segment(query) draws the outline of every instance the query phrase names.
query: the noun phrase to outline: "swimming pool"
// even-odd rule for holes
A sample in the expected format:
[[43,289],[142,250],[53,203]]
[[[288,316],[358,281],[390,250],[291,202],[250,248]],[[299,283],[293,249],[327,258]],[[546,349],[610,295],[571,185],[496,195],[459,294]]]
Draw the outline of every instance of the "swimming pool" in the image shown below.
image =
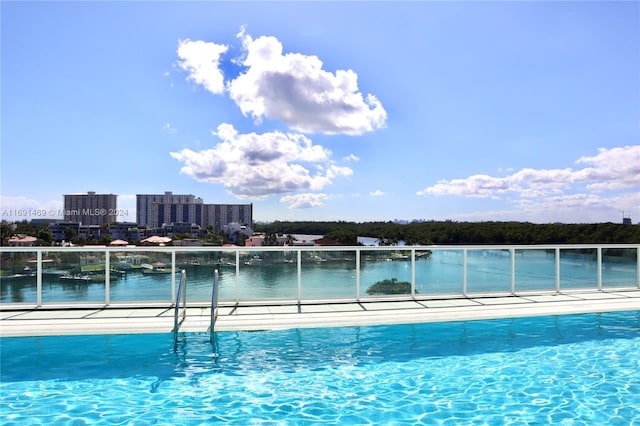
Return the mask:
[[206,334],[184,334],[175,346],[169,334],[2,338],[0,399],[4,424],[243,424],[253,423],[276,424],[548,424],[553,423],[627,425],[640,421],[640,311],[447,323],[218,333],[213,347]]

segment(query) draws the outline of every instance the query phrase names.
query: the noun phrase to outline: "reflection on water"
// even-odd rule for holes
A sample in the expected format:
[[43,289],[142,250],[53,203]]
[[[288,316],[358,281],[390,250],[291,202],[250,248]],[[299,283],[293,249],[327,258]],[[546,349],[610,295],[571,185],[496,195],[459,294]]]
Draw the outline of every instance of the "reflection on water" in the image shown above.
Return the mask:
[[[267,251],[225,252],[221,251],[176,253],[176,273],[185,268],[188,281],[187,297],[190,302],[210,300],[214,268],[219,270],[219,301],[276,299],[282,300],[365,297],[370,286],[382,281],[412,282],[414,266],[416,295],[463,293],[465,253],[460,248],[417,252],[416,260],[411,260],[411,250],[405,249],[361,250],[358,281],[356,252],[352,251]],[[511,251],[505,249],[468,250],[466,256],[466,292],[510,291],[512,284],[512,267],[515,273],[514,284],[516,291],[555,289],[556,258],[554,250],[538,249],[516,249],[512,265]],[[106,295],[104,253],[57,253],[47,256],[43,265],[42,288],[42,303],[63,302],[104,302]],[[142,301],[171,301],[174,277],[171,273],[171,257],[169,253],[131,252],[110,255],[109,294],[111,302]],[[4,252],[0,285],[0,303],[36,303],[37,278],[33,269],[25,269],[36,253],[10,257]],[[562,249],[559,261],[561,288],[596,288],[598,283],[598,267],[595,249],[577,250]],[[602,285],[608,287],[637,285],[637,265],[633,256],[622,257],[603,250]],[[298,260],[302,266],[298,275]]]

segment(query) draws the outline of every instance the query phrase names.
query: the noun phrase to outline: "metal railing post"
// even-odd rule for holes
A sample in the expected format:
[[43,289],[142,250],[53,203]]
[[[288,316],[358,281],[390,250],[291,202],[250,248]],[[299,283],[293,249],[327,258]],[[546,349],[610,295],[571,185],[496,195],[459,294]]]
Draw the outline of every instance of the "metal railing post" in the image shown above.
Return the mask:
[[463,251],[463,297],[467,297],[467,248],[464,248]]
[[361,261],[361,250],[358,248],[355,249],[356,263],[356,300],[360,301],[360,283]]
[[555,251],[555,289],[556,293],[560,293],[560,248],[556,246]]
[[302,269],[301,252],[300,248],[297,252],[297,303],[299,304],[301,303],[302,293]]
[[637,278],[636,276],[637,282],[637,287],[640,288],[640,248],[637,248],[636,251],[636,270]]
[[171,296],[172,300],[175,300],[176,294],[176,282],[175,278],[176,272],[176,264],[175,251],[176,250],[172,249],[171,254],[171,282],[172,294]]
[[415,299],[416,283],[416,276],[415,272],[416,262],[416,252],[415,248],[411,248],[411,253],[411,297]]
[[510,251],[511,273],[511,294],[515,296],[515,250],[512,246],[509,250]]
[[36,253],[37,258],[36,267],[36,305],[41,308],[42,305],[42,297],[43,275],[43,252],[39,249]]
[[597,255],[597,287],[600,292],[602,289],[602,247],[597,247],[596,251]]
[[110,261],[109,250],[105,249],[105,300],[105,304],[107,307],[110,303]]
[[237,248],[235,251],[236,258],[235,263],[235,304],[239,303],[239,288],[240,266],[240,256],[239,251]]

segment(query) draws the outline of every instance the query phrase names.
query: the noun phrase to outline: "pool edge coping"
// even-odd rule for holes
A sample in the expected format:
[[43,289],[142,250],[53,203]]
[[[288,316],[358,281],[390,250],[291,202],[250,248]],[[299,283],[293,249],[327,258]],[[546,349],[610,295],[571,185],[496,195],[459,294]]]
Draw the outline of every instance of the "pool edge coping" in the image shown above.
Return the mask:
[[[525,317],[640,310],[640,289],[621,290],[617,289],[607,291],[547,293],[505,296],[482,296],[478,297],[398,300],[304,304],[223,305],[219,307],[215,328],[216,332],[235,331],[277,330],[281,329],[384,325],[435,322],[466,321]],[[95,308],[0,310],[0,337],[48,336],[94,334],[127,334],[172,333],[174,326],[173,308],[169,306],[137,307],[133,306]],[[211,309],[199,306],[187,306],[187,316],[179,332],[209,332]]]

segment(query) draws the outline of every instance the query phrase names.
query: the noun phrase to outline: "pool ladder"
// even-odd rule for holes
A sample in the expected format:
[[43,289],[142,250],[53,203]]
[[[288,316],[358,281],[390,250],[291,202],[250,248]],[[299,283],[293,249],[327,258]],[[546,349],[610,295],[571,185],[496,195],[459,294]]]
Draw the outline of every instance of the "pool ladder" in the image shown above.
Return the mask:
[[[186,288],[187,284],[186,275],[186,271],[182,269],[179,284],[176,296],[176,300],[174,310],[174,326],[173,328],[174,342],[177,342],[178,338],[178,334],[180,327],[184,322],[186,318]],[[213,284],[211,302],[210,327],[209,326],[210,340],[213,344],[214,340],[214,329],[218,314],[218,270],[216,269],[213,276]]]
[[210,341],[214,344],[214,336],[215,338],[214,331],[215,321],[217,320],[218,312],[218,271],[216,268],[214,271],[211,304],[210,330]]
[[[178,332],[180,327],[186,318],[186,270],[181,270],[180,280],[177,292],[175,305],[174,310],[174,326],[173,330],[174,338],[174,342],[176,342],[178,338]],[[182,302],[182,310],[179,308]]]

